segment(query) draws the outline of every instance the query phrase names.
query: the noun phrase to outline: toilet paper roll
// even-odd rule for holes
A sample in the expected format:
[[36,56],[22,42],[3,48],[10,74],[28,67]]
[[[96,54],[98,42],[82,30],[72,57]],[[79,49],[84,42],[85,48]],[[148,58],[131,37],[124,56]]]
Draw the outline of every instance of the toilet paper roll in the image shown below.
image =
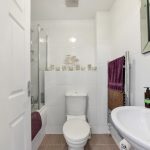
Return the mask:
[[131,148],[130,142],[129,144],[124,138],[121,142],[120,140],[120,150],[130,150]]

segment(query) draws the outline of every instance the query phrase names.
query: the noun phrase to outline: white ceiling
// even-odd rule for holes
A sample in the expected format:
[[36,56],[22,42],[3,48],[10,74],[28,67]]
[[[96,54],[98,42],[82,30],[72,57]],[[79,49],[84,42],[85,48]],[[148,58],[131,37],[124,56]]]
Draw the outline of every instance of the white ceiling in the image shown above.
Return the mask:
[[65,0],[30,0],[32,1],[31,3],[32,7],[31,8],[32,16],[32,20],[40,20],[57,19],[86,19],[93,18],[98,10],[102,11],[106,11],[110,9],[112,5],[115,0],[79,0],[79,7],[75,8],[69,8],[65,6]]

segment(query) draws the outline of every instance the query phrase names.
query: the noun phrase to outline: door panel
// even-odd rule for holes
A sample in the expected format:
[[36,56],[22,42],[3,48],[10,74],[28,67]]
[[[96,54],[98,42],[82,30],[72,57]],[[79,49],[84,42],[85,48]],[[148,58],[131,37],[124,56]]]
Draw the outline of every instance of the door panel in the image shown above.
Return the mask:
[[13,19],[14,17],[14,21],[15,19],[17,23],[18,21],[18,25],[19,23],[22,27],[23,29],[25,26],[25,1],[23,0],[10,0],[9,14]]
[[30,98],[27,94],[27,84],[30,79],[30,0],[5,0],[1,2],[0,9],[0,17],[1,21],[0,28],[0,68],[1,72],[0,85],[0,92],[1,90],[0,99],[0,117],[1,121],[0,130],[0,150],[31,150],[31,109]]
[[25,115],[23,114],[17,118],[10,124],[11,132],[11,150],[26,150],[25,147],[26,147],[25,142],[25,135],[24,137],[25,133]]
[[11,46],[11,76],[12,74],[11,83],[11,94],[24,91],[26,87],[25,78],[25,33],[24,29],[22,29],[12,18],[10,22],[11,26],[11,36],[10,34],[11,40],[10,42]]
[[13,0],[17,3],[16,4],[22,13],[24,10],[24,2],[26,1],[22,0]]
[[[25,27],[24,29],[25,23],[25,16],[22,8],[23,8],[20,3],[20,0],[16,1],[17,0],[12,0],[11,3],[11,7],[9,15],[10,19],[10,30],[11,28],[10,37],[10,54],[11,58],[10,60],[11,64],[10,75],[11,73],[10,81],[11,85],[10,83],[11,89],[10,87],[9,103],[11,112],[10,117],[10,121],[12,122],[10,128],[12,135],[12,137],[16,135],[17,136],[21,138],[17,139],[11,139],[12,141],[12,150],[19,150],[20,147],[24,148],[25,146],[24,137],[23,135],[25,131],[24,130],[24,120],[26,120],[25,115],[20,115],[25,113],[27,108],[25,107],[25,103],[27,99],[26,92],[26,86],[27,82],[25,76],[25,69],[26,71],[25,64]],[[19,140],[18,145],[16,140]]]

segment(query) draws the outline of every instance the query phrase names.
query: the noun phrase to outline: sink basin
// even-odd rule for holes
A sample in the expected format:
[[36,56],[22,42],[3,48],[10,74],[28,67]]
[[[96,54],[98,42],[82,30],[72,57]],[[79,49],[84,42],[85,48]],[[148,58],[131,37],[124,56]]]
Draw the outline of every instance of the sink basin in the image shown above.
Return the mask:
[[144,108],[146,107],[130,106],[125,106],[123,107],[119,107],[113,110],[111,114],[111,117],[114,124],[116,128],[123,137],[135,148],[141,150],[150,150],[150,109]]

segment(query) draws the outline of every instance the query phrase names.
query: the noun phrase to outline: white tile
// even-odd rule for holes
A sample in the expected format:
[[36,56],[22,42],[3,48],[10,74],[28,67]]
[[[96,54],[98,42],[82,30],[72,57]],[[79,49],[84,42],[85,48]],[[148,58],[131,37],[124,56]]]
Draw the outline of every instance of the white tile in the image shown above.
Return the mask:
[[88,120],[90,125],[97,125],[97,117],[96,108],[94,107],[93,106],[92,110],[88,111]]
[[97,87],[95,86],[88,85],[87,89],[88,95],[88,107],[90,108],[91,107],[96,106],[97,96]]
[[55,86],[51,86],[45,90],[45,100],[47,105],[54,106],[61,105],[65,103],[65,96],[66,86],[62,86],[54,85]]
[[63,125],[66,120],[65,110],[65,106],[64,105],[52,106],[47,105],[48,111],[48,117],[46,118],[48,118],[47,122],[47,126],[54,126]]
[[[72,21],[66,20],[58,21],[52,20],[54,21],[45,21],[47,22],[42,21],[38,22],[41,26],[45,28],[49,37],[49,54],[48,59],[50,60],[51,64],[63,64],[64,62],[64,55],[68,55],[69,54],[78,56],[81,60],[81,63],[85,63],[86,64],[95,62],[95,51],[96,53],[95,44],[95,24],[94,20],[78,20]],[[77,42],[73,44],[69,42],[69,38],[70,38],[73,37],[77,38]]]
[[[50,126],[59,125],[63,123],[65,119],[65,96],[65,92],[72,90],[74,90],[83,91],[88,93],[88,112],[89,120],[92,125],[95,125],[97,120],[97,112],[96,114],[97,108],[97,104],[96,100],[97,98],[96,91],[97,93],[96,78],[96,73],[94,72],[64,72],[66,73],[55,72],[55,74],[48,73],[46,79],[48,82],[45,83],[46,89],[45,87],[46,97],[46,103],[49,109],[48,113],[48,125]],[[65,76],[67,81],[67,82],[62,85],[61,86],[62,81],[61,81]],[[53,83],[53,85],[51,81],[53,77],[57,79],[57,82]]]

